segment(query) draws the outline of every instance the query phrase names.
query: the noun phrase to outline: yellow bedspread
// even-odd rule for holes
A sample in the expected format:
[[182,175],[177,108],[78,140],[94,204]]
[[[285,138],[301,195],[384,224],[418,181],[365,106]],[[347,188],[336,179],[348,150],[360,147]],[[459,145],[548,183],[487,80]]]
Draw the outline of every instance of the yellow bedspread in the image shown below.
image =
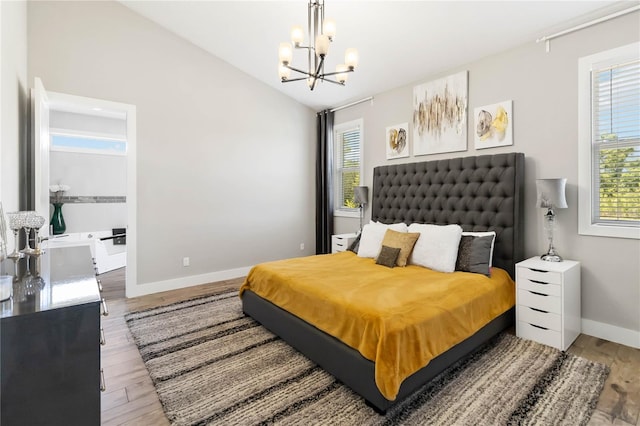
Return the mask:
[[376,265],[373,259],[361,258],[350,252],[290,259],[265,263],[255,266],[250,272],[240,290],[240,296],[248,289],[356,349],[366,358],[375,362],[375,381],[381,393],[389,400],[395,400],[403,380],[429,363],[432,359],[473,334],[515,304],[514,283],[505,271],[493,267],[491,279],[483,275],[462,272],[442,273],[414,265],[392,268]]

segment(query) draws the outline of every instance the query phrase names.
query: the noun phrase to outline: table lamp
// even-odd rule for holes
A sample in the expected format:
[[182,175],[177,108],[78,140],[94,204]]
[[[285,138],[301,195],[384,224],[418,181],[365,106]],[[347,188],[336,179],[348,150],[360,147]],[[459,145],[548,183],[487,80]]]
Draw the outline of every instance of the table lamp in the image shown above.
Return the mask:
[[548,209],[544,216],[544,226],[549,245],[548,250],[546,254],[541,255],[542,260],[554,262],[562,262],[562,257],[556,251],[553,242],[553,236],[555,225],[555,214],[554,209],[563,208],[568,208],[565,196],[566,178],[555,178],[551,179],[536,179],[537,195],[537,203],[538,207]]

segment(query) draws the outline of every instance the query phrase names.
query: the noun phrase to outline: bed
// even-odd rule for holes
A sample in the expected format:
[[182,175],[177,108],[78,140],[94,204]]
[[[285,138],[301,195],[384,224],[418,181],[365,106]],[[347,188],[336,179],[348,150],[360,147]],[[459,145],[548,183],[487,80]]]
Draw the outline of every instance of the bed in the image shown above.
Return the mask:
[[[384,223],[427,223],[441,225],[458,224],[466,231],[496,231],[493,254],[493,265],[514,277],[515,263],[523,258],[522,229],[522,196],[524,169],[524,155],[520,153],[508,153],[384,166],[374,168],[372,207],[372,221]],[[357,350],[256,293],[245,283],[242,294],[243,311],[255,319],[359,394],[376,410],[383,413],[392,405],[405,398],[452,364],[476,350],[494,336],[513,324],[513,308],[508,309],[491,320],[474,333],[433,358],[425,366],[403,379],[393,398],[388,398],[376,382],[376,367],[382,366],[366,358]],[[350,252],[324,256],[335,262],[358,262],[358,258]]]

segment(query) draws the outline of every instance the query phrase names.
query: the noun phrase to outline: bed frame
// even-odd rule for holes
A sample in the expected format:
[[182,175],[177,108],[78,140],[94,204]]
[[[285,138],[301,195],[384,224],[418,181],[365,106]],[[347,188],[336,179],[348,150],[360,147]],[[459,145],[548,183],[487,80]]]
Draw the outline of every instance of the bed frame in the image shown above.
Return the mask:
[[[524,153],[508,153],[374,167],[372,207],[372,220],[387,223],[403,222],[408,223],[460,224],[464,231],[496,231],[493,264],[515,277],[515,264],[523,258],[523,203]],[[245,291],[242,298],[243,311],[263,325],[363,397],[368,404],[381,413],[385,413],[388,408],[406,397],[457,361],[473,352],[493,337],[514,323],[514,308],[496,318],[476,333],[432,360],[429,364],[406,379],[402,384],[397,398],[392,401],[386,399],[377,388],[374,378],[374,363],[366,359],[357,351],[250,291]]]

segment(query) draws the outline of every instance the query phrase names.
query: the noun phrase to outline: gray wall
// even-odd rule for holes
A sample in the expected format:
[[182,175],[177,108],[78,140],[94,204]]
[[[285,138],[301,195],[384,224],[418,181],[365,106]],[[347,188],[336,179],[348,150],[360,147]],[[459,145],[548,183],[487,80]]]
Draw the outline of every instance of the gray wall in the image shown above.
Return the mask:
[[[365,131],[364,184],[372,186],[372,171],[375,166],[403,162],[425,161],[434,159],[517,151],[526,154],[525,250],[527,257],[546,252],[542,221],[543,211],[535,206],[535,178],[568,177],[567,198],[569,209],[557,210],[558,226],[555,241],[558,250],[565,258],[582,261],[582,315],[591,331],[599,326],[588,321],[622,328],[622,334],[629,337],[640,331],[640,241],[630,239],[595,237],[578,235],[577,217],[578,141],[578,58],[636,41],[640,38],[640,13],[634,13],[551,41],[551,53],[545,53],[544,45],[531,42],[518,48],[450,70],[440,75],[433,75],[394,90],[376,95],[372,106],[369,102],[336,113],[335,124],[363,117]],[[469,70],[468,125],[468,151],[464,152],[386,160],[385,147],[385,126],[412,121],[412,86],[463,70]],[[473,147],[473,108],[499,102],[513,99],[514,146],[475,151]],[[335,218],[335,233],[352,232],[359,227],[356,219]],[[636,334],[635,339],[640,343],[640,335]],[[371,211],[367,208],[367,219]]]
[[[28,2],[28,63],[29,81],[39,76],[48,90],[136,105],[137,119],[137,200],[127,200],[137,203],[137,281],[139,285],[177,279],[192,283],[188,278],[231,269],[245,268],[262,261],[311,254],[314,246],[314,112],[115,2]],[[182,267],[182,258],[189,256],[192,264],[189,268]]]
[[[20,183],[24,167],[20,167],[22,158],[21,147],[25,147],[28,121],[27,112],[27,10],[26,2],[10,2],[2,1],[0,5],[0,121],[0,198],[5,212],[19,210],[21,198]],[[13,238],[9,237],[9,251],[13,248]]]

